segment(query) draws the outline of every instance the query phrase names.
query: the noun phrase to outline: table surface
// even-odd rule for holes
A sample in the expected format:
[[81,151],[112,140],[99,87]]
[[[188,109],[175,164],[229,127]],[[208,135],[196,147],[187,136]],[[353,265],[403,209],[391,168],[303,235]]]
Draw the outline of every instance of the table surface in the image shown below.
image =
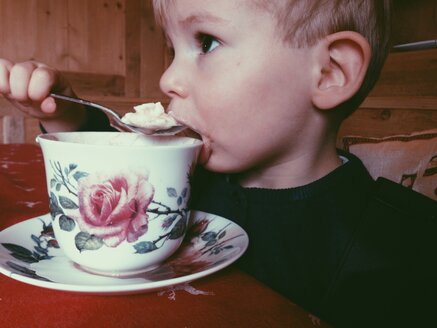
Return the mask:
[[[0,318],[4,327],[112,327],[271,327],[328,327],[325,323],[231,265],[223,270],[185,285],[172,287],[164,290],[138,294],[101,296],[48,289],[27,284],[0,274]],[[12,225],[48,212],[48,200],[42,154],[38,145],[22,144],[18,145],[0,145],[0,232]]]

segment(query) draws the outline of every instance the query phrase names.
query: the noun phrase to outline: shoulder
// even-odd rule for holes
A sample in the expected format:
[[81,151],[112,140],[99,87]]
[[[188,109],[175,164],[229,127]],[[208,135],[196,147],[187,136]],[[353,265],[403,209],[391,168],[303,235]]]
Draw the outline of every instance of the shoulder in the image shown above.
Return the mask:
[[437,290],[436,278],[437,273],[436,266],[431,264],[435,258],[437,250],[437,203],[431,199],[384,178],[379,178],[374,185],[374,189],[351,241],[328,294],[325,303],[328,316],[338,317],[346,311],[350,314],[349,320],[368,320],[369,324],[376,321],[393,322],[401,319],[399,314],[406,313],[412,314],[408,319],[418,320],[419,313],[424,312],[429,305],[427,302]]
[[378,256],[372,258],[378,258],[386,264],[402,267],[425,260],[421,255],[437,252],[437,224],[437,202],[423,195],[384,178],[378,178],[375,184],[373,193],[363,213],[362,219],[355,234],[354,243],[358,247],[369,252],[373,249],[378,252]]
[[413,219],[416,224],[422,221],[427,222],[430,224],[437,224],[437,202],[423,195],[389,180],[384,178],[379,178],[376,182],[376,186],[371,209],[376,208],[392,216],[409,219]]

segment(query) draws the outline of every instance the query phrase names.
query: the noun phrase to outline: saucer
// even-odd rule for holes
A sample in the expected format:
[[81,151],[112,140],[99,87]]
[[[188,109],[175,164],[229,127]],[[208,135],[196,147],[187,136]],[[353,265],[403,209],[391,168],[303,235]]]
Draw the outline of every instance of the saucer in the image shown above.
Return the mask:
[[102,276],[90,273],[68,259],[59,248],[51,227],[51,216],[48,214],[29,219],[14,225],[0,232],[0,272],[16,280],[29,284],[45,288],[73,292],[97,294],[124,294],[150,292],[185,283],[207,276],[228,266],[235,261],[244,253],[248,246],[248,237],[245,231],[236,224],[229,220],[219,216],[199,211],[191,211],[190,224],[185,239],[176,253],[156,268],[144,273],[129,276],[117,277]]

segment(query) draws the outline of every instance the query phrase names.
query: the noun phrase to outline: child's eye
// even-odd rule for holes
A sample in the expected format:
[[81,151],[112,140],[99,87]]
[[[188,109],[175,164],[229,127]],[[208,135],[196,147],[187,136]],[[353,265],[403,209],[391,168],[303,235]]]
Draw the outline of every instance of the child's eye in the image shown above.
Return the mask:
[[203,54],[205,54],[211,52],[220,45],[220,43],[217,39],[212,36],[207,34],[200,33],[195,37],[198,41],[201,50]]

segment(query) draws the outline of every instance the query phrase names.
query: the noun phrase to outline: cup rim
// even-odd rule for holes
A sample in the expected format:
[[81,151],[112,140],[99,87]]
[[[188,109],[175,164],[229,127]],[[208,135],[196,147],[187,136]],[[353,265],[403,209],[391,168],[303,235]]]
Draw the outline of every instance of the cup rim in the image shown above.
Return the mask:
[[[108,131],[72,131],[70,132],[62,132],[42,133],[36,136],[35,141],[41,145],[41,141],[48,144],[66,144],[79,146],[88,148],[88,147],[111,148],[111,149],[118,148],[124,148],[128,147],[131,149],[164,149],[168,150],[175,149],[190,149],[199,147],[203,145],[203,141],[192,137],[182,136],[150,136],[142,135],[132,132]],[[62,140],[56,139],[59,137],[69,135],[75,135],[73,134],[81,135],[79,134],[102,135],[106,134],[115,136],[115,134],[122,135],[126,134],[135,135],[149,139],[156,140],[182,140],[191,141],[191,143],[187,142],[186,143],[152,144],[148,145],[144,144],[131,145],[127,144],[106,144],[86,143]]]

